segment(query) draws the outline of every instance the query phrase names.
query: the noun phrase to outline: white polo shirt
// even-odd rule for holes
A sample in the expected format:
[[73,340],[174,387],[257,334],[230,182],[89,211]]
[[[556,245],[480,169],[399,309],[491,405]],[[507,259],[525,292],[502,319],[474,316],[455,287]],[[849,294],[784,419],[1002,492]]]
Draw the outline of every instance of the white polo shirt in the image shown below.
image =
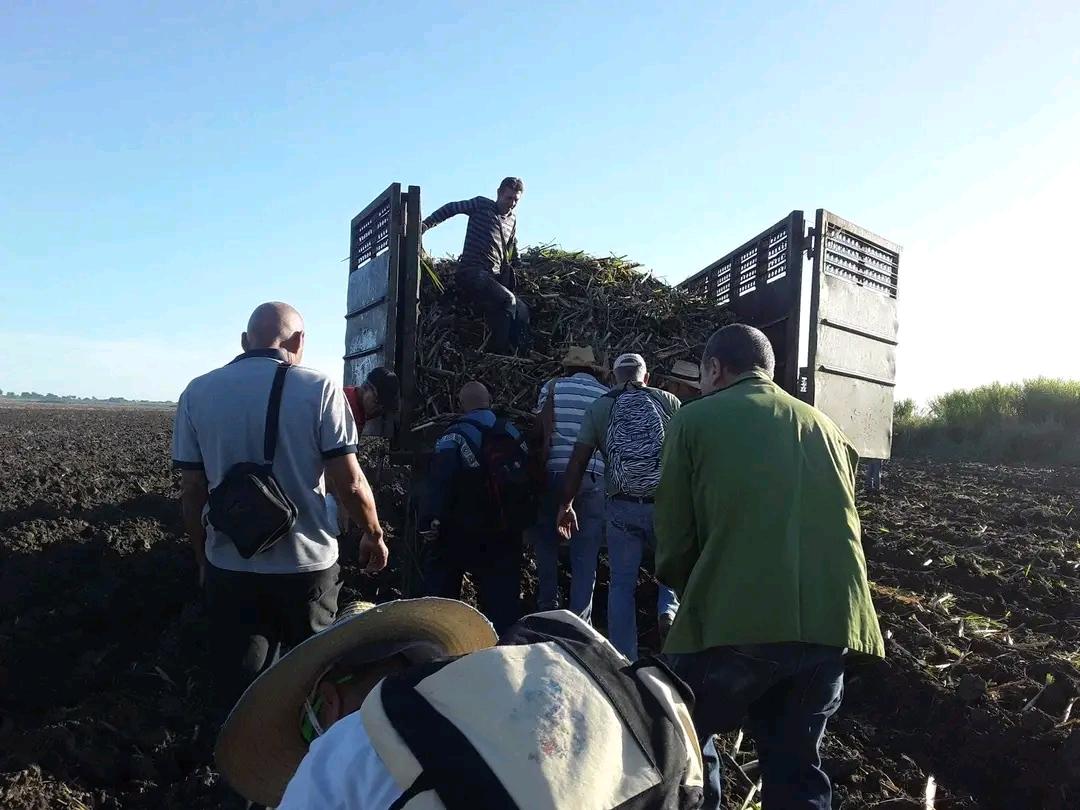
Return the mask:
[[[338,556],[336,519],[330,513],[323,475],[325,460],[357,451],[357,429],[340,385],[317,370],[295,365],[287,374],[283,388],[276,451],[273,468],[277,480],[299,510],[292,532],[266,551],[246,560],[239,555],[230,539],[207,525],[206,557],[210,564],[225,570],[271,574],[319,571],[334,565]],[[227,365],[194,379],[181,395],[175,417],[172,458],[178,469],[200,469],[205,472],[210,490],[219,485],[228,469],[240,462],[262,463],[266,415],[270,390],[277,366],[287,358],[283,351],[270,349],[245,352]]]

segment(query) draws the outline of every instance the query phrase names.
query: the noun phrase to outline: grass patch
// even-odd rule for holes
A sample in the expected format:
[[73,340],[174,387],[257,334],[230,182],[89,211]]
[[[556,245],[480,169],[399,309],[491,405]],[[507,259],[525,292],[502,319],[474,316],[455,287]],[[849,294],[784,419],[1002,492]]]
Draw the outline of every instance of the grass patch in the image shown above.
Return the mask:
[[933,399],[926,410],[920,410],[911,399],[896,402],[894,409],[894,455],[901,456],[1000,463],[1055,464],[1080,464],[1080,381],[1044,378],[1036,378],[1017,385],[996,383],[972,389],[952,391]]

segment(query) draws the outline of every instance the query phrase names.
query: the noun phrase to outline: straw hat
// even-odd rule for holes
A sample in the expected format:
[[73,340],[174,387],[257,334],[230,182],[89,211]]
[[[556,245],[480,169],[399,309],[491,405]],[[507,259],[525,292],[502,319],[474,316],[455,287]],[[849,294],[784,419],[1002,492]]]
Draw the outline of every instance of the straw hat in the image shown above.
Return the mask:
[[700,368],[697,364],[684,360],[676,360],[673,365],[669,373],[665,376],[669,379],[679,382],[696,389],[701,389]]
[[215,760],[219,771],[235,790],[253,803],[276,807],[308,748],[301,735],[301,720],[304,701],[330,666],[345,654],[367,645],[384,645],[396,642],[426,642],[438,648],[444,656],[457,656],[493,646],[498,639],[492,626],[482,614],[461,601],[428,597],[394,601],[375,606],[368,603],[355,603],[344,608],[333,625],[296,646],[248,687],[229,715],[216,741]]
[[597,370],[604,370],[597,363],[592,346],[581,347],[577,346],[570,346],[561,363],[565,367],[585,367]]

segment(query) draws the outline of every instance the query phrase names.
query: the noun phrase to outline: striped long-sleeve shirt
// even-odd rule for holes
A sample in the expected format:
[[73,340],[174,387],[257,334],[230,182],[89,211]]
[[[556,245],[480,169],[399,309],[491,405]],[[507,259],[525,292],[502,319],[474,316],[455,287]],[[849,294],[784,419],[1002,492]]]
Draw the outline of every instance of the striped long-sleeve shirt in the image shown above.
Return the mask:
[[449,203],[436,210],[423,221],[421,230],[427,230],[456,215],[465,214],[469,219],[459,265],[461,270],[483,270],[498,274],[503,266],[503,261],[510,262],[516,257],[516,217],[513,211],[504,215],[499,212],[496,202],[480,195],[472,199]]
[[[578,372],[571,376],[556,379],[554,393],[554,429],[547,464],[548,472],[561,473],[566,471],[586,410],[594,401],[608,392],[609,388],[588,373]],[[604,463],[600,453],[595,453],[590,461],[587,471],[597,476],[603,476],[605,471]],[[536,412],[542,413],[546,402],[550,380],[541,387]]]

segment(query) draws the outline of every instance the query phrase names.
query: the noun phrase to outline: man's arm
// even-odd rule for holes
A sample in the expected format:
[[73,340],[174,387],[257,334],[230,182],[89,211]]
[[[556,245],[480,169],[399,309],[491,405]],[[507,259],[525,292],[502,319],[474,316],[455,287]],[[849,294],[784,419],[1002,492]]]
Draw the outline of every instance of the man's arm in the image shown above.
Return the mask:
[[694,516],[690,459],[684,434],[684,420],[676,416],[669,423],[663,451],[661,477],[655,497],[654,523],[657,545],[655,559],[657,579],[681,597],[700,552]]
[[201,587],[204,583],[207,563],[205,551],[206,530],[201,517],[209,497],[208,482],[203,470],[183,469],[181,473],[181,499],[182,513],[186,532],[192,544],[198,571],[198,580]]
[[388,559],[388,551],[383,538],[383,532],[380,525],[373,493],[354,453],[347,453],[325,460],[325,473],[332,489],[340,504],[351,518],[362,528],[359,560],[369,574],[385,569]]
[[572,505],[580,486],[591,457],[595,450],[594,446],[590,444],[585,444],[578,441],[574,446],[564,478],[564,487],[556,520],[556,526],[564,539],[569,539],[578,528],[577,518]]
[[435,226],[456,215],[465,214],[471,215],[478,210],[479,202],[482,198],[477,198],[449,203],[439,208],[422,221],[421,233]]

